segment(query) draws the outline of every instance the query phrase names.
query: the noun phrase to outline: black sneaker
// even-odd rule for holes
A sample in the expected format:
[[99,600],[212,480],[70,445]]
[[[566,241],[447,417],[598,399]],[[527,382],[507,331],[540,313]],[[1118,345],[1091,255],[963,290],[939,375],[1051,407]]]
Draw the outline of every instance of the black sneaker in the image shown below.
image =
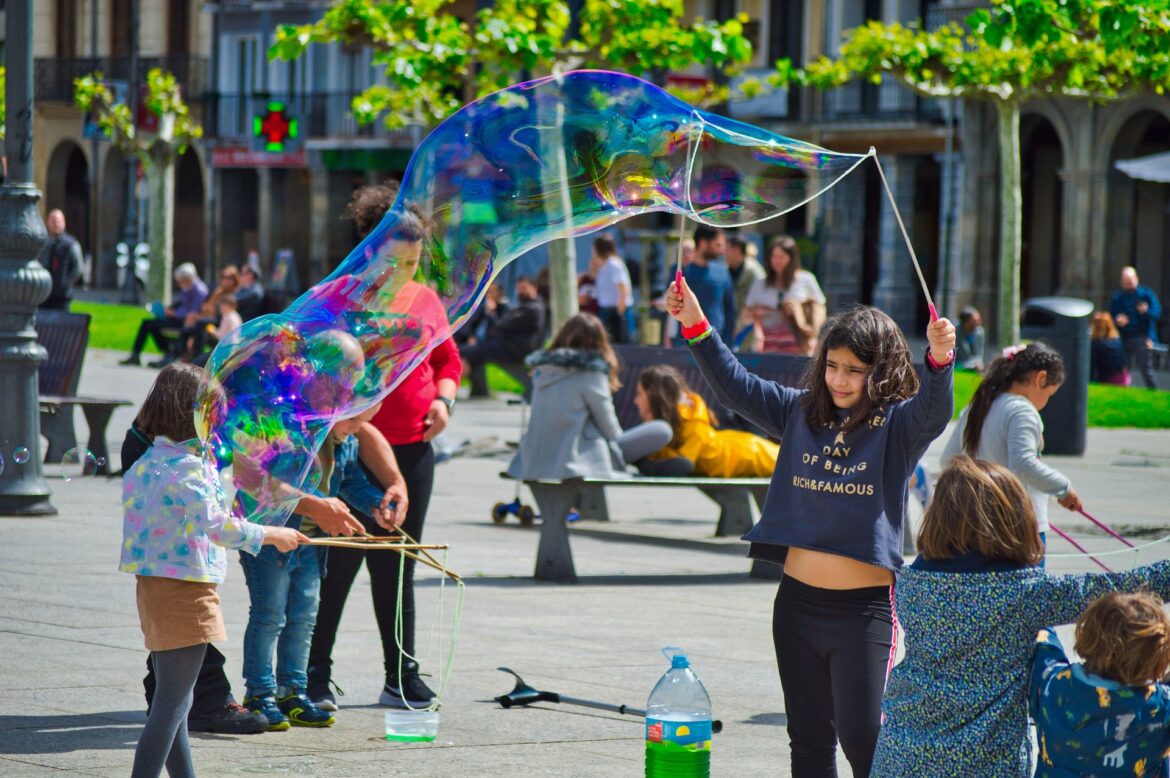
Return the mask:
[[[331,681],[314,681],[309,684],[306,693],[310,701],[321,710],[335,712],[339,710],[336,696],[343,696],[344,693],[337,684]],[[334,694],[334,689],[338,695]]]
[[231,734],[250,734],[262,732],[268,729],[269,721],[262,713],[250,711],[232,699],[219,709],[201,714],[191,713],[188,717],[188,729],[192,731]]
[[323,710],[312,703],[302,690],[291,690],[289,694],[277,698],[276,702],[280,710],[294,726],[319,727],[329,727],[335,723],[335,717],[329,712]]
[[426,708],[434,702],[436,695],[422,680],[419,674],[417,662],[403,662],[401,677],[392,675],[388,676],[383,690],[380,695],[379,704],[383,706],[399,708]]
[[132,354],[125,359],[121,360],[117,363],[121,365],[132,366],[141,366],[140,356],[137,354]]

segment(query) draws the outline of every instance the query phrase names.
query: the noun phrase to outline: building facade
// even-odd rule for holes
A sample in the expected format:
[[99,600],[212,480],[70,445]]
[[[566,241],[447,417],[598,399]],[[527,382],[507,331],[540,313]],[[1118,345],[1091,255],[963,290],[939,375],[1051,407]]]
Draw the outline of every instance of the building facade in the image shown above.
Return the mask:
[[[73,103],[74,79],[100,70],[119,100],[127,99],[131,85],[143,85],[147,71],[157,66],[176,74],[195,121],[202,121],[211,40],[209,19],[196,0],[50,0],[34,3],[34,178],[42,194],[42,212],[59,207],[66,215],[68,231],[76,236],[91,261],[91,284],[98,287],[116,286],[115,245],[121,241],[145,240],[145,185],[135,183],[142,175],[136,164],[96,133]],[[175,225],[175,262],[189,261],[206,270],[209,258],[207,201],[209,189],[205,149],[197,142],[179,159],[176,169]],[[147,132],[151,128],[149,112],[138,110],[137,127]]]

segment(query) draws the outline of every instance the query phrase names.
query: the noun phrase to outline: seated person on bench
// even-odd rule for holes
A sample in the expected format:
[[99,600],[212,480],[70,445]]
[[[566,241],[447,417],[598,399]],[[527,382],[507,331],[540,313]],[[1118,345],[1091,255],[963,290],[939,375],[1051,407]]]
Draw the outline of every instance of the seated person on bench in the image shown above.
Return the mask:
[[464,375],[470,377],[472,384],[472,396],[489,396],[486,378],[485,365],[490,362],[501,364],[521,363],[528,354],[539,348],[544,337],[546,318],[545,306],[539,296],[536,284],[530,277],[522,276],[516,282],[516,302],[502,314],[490,322],[485,336],[476,342],[464,345],[460,349]]
[[776,443],[746,431],[716,429],[716,420],[701,397],[690,390],[681,375],[672,367],[662,365],[646,368],[639,376],[635,402],[643,421],[659,419],[668,422],[673,432],[673,440],[648,458],[653,461],[672,461],[682,457],[694,463],[693,476],[733,478],[742,477],[772,477],[780,447]]
[[162,334],[165,329],[180,329],[185,326],[184,321],[192,314],[197,315],[208,295],[208,288],[199,277],[194,264],[187,262],[179,265],[174,272],[174,279],[179,289],[175,302],[169,307],[163,309],[161,316],[142,321],[135,338],[129,357],[119,363],[125,365],[139,365],[141,352],[148,337],[152,337],[164,357],[151,363],[151,367],[161,367],[173,361],[173,357],[169,358],[171,345]]
[[[528,429],[508,470],[509,475],[522,480],[623,477],[626,463],[641,465],[645,457],[668,444],[672,436],[669,425],[662,421],[651,421],[623,432],[617,419],[612,394],[618,387],[618,364],[604,327],[598,318],[590,314],[578,314],[567,321],[556,334],[548,350],[534,353],[525,362],[534,369],[532,406]],[[692,463],[685,461],[685,470],[689,472]]]

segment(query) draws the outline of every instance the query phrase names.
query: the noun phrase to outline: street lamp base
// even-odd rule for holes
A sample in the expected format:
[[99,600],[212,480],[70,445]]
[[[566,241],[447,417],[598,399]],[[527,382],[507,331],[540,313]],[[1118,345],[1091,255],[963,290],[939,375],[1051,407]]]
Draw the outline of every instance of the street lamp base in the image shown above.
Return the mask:
[[48,495],[0,495],[0,516],[20,517],[43,516],[57,515],[58,511],[50,502]]

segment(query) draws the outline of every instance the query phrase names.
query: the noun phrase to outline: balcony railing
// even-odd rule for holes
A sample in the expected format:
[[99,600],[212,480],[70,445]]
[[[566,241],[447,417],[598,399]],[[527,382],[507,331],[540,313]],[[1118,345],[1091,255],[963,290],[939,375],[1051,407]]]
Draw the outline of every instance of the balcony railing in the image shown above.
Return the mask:
[[[107,81],[130,81],[130,60],[126,58],[77,58],[71,59],[39,58],[35,60],[34,78],[36,99],[40,101],[73,102],[75,79],[97,71],[101,71]],[[188,102],[194,102],[202,99],[208,83],[208,58],[184,55],[159,57],[139,57],[137,65],[136,83],[145,83],[147,73],[155,67],[174,73],[180,84],[185,98]]]
[[962,27],[967,17],[974,11],[980,8],[990,8],[990,2],[968,2],[951,5],[945,5],[938,3],[930,4],[927,8],[924,21],[925,29],[933,31],[938,29],[948,23],[956,22]]
[[898,83],[887,82],[877,85],[865,81],[857,80],[823,93],[821,114],[823,120],[843,121],[903,120],[908,119],[929,120],[936,117],[938,110],[934,101],[922,98],[910,89]]
[[351,110],[354,93],[309,93],[296,95],[236,94],[207,95],[206,135],[227,140],[252,139],[254,118],[265,115],[272,101],[282,104],[287,118],[297,120],[300,138],[377,138],[381,140],[400,141],[405,145],[411,145],[414,134],[406,130],[387,130],[379,119],[366,126],[359,125]]

